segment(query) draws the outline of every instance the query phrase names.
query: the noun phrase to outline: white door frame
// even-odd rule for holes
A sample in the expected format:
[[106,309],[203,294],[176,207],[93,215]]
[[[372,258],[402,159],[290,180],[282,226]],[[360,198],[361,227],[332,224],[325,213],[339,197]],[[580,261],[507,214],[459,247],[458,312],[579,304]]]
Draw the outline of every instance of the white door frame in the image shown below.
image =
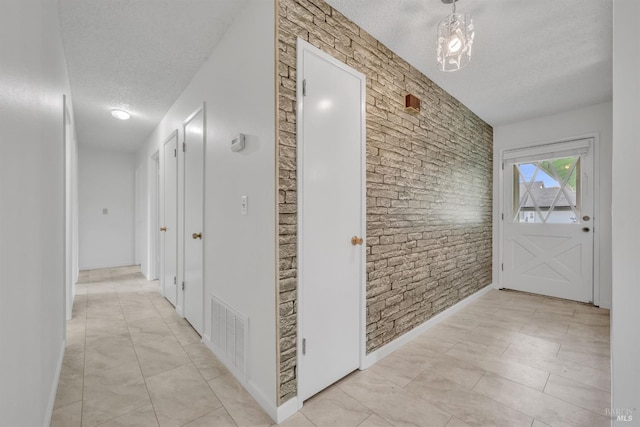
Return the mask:
[[538,148],[548,145],[568,142],[585,139],[593,139],[593,145],[592,149],[594,158],[593,177],[593,258],[592,262],[593,268],[593,305],[600,306],[601,281],[600,280],[600,232],[601,228],[600,221],[600,137],[599,133],[586,134],[551,140],[532,143],[525,145],[504,148],[500,150],[498,159],[500,163],[498,166],[499,173],[498,204],[499,209],[498,216],[499,227],[498,232],[499,258],[498,263],[498,289],[503,289],[503,272],[501,266],[504,261],[504,203],[509,202],[504,199],[504,153],[515,149]]
[[[366,77],[360,73],[354,74],[353,69],[298,37],[297,42],[297,64],[298,76],[296,86],[296,94],[297,116],[296,124],[297,144],[297,207],[301,206],[304,195],[301,190],[303,173],[304,131],[302,116],[304,112],[303,83],[303,52],[307,51],[322,58],[333,65],[361,80],[361,202],[360,234],[366,243],[366,126],[365,122],[366,116]],[[365,369],[366,342],[366,244],[359,246],[361,251],[360,292],[360,352],[359,359],[360,369]],[[297,376],[298,388],[304,373],[304,360],[302,352],[302,341],[304,334],[304,324],[302,311],[304,295],[304,276],[299,269],[297,280],[297,299],[298,303],[297,324]],[[302,211],[298,208],[297,223],[297,263],[299,267],[304,255],[301,250],[303,246],[304,238],[302,231],[304,220]],[[299,409],[303,404],[303,398],[298,399]]]
[[[162,226],[167,227],[165,207],[166,207],[166,168],[162,165],[166,165],[167,160],[165,156],[164,157],[166,144],[175,139],[176,151],[176,157],[174,161],[176,162],[176,183],[175,181],[176,195],[175,216],[176,220],[175,224],[171,224],[171,227],[175,227],[176,231],[176,245],[175,252],[176,256],[175,263],[175,272],[176,282],[179,274],[178,266],[179,248],[178,204],[178,161],[177,157],[179,144],[179,132],[176,128],[162,143],[161,150],[163,153],[163,161],[161,167],[161,179],[159,185],[159,197],[161,201],[158,208],[163,210],[163,214],[159,216],[157,228],[159,232],[160,220],[162,220]],[[160,266],[159,270],[160,282],[160,287],[162,295],[166,298],[165,285],[165,275],[166,265],[165,261],[166,255],[166,237],[164,236],[158,239],[159,246]],[[174,295],[176,311],[178,311],[178,293],[176,284],[176,295]]]

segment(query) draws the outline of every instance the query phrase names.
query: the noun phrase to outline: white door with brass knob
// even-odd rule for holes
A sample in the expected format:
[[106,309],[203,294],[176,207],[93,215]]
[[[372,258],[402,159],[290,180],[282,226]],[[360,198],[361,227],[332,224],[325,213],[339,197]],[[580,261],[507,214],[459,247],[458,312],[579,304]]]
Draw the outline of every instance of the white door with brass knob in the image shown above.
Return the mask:
[[175,306],[177,305],[177,242],[178,221],[177,216],[177,191],[178,187],[177,158],[178,134],[176,130],[166,142],[163,147],[163,152],[161,174],[161,205],[159,222],[160,222],[161,255],[160,272],[161,287],[165,298]]
[[184,159],[184,191],[183,195],[184,199],[183,224],[184,228],[183,281],[180,285],[182,292],[183,316],[202,336],[204,325],[203,241],[204,212],[204,202],[205,114],[204,107],[198,110],[184,122],[184,150],[182,154]]
[[501,287],[584,302],[594,302],[593,277],[594,224],[594,142],[592,138],[577,140],[507,151],[503,152],[503,201],[502,238]]
[[365,149],[364,128],[365,76],[306,43],[299,40],[298,49],[298,237],[298,338],[298,397],[305,400],[358,368],[364,347],[364,329],[365,233],[364,210],[365,179],[364,174]]

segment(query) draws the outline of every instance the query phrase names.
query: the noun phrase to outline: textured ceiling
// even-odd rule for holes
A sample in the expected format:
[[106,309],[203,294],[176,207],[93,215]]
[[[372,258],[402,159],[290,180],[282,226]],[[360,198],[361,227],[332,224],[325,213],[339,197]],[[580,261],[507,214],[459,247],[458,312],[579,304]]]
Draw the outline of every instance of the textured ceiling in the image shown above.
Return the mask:
[[[189,82],[199,67],[210,55],[214,47],[247,0],[59,0],[60,19],[76,119],[77,134],[80,144],[130,151],[136,150],[158,123]],[[120,121],[112,118],[109,111],[114,108],[124,108],[134,115],[127,121]]]
[[[472,13],[476,29],[473,57],[469,66],[452,74],[437,71],[435,56],[435,35],[437,24],[452,8],[438,0],[326,0],[333,6],[381,41],[466,105],[487,122],[495,126],[610,100],[612,95],[611,54],[612,32],[612,0],[458,0],[458,11]],[[186,86],[247,0],[59,0],[61,26],[76,116],[78,138],[81,144],[133,151],[137,149]],[[129,121],[117,121],[110,116],[111,108],[125,108],[134,115]]]
[[445,5],[439,0],[325,0],[331,5],[355,22],[454,96],[491,125],[495,126],[611,100],[612,96],[612,0],[458,0],[457,11],[472,14],[476,30],[472,60],[468,66],[456,72],[444,73],[436,69],[436,31],[438,22],[451,12],[451,5]]

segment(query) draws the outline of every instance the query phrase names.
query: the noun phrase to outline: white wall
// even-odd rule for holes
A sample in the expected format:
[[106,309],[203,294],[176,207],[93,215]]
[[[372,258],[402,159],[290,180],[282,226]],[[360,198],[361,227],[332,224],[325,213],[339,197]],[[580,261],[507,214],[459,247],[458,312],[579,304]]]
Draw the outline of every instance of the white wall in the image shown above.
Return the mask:
[[[214,294],[249,318],[250,328],[247,366],[249,390],[263,406],[275,408],[276,402],[275,249],[277,241],[275,233],[275,172],[274,5],[272,1],[250,0],[234,21],[217,47],[150,137],[138,158],[138,166],[147,180],[152,176],[152,155],[160,149],[160,164],[164,164],[162,145],[175,129],[179,130],[179,142],[183,141],[182,122],[206,101],[206,136],[205,229],[204,240],[205,262],[205,336],[210,334],[210,314],[209,295]],[[240,132],[247,134],[246,147],[242,152],[234,153],[230,150],[230,140]],[[248,216],[240,215],[240,199],[242,195],[248,196]],[[143,271],[148,273],[148,245],[143,258]],[[143,196],[148,211],[151,198],[148,193]],[[148,228],[143,240],[148,243]]]
[[613,220],[613,298],[611,340],[612,370],[612,407],[621,411],[634,410],[632,422],[615,422],[621,426],[640,426],[640,334],[638,330],[640,323],[640,228],[637,217],[640,207],[640,192],[638,188],[638,172],[640,156],[640,121],[638,103],[640,93],[640,3],[636,0],[615,0],[614,5],[613,103],[613,198],[612,202]]
[[0,14],[0,128],[3,132],[0,153],[0,425],[16,427],[49,426],[64,349],[65,331],[64,248],[64,183],[63,94],[69,94],[68,80],[59,27],[57,4],[56,0],[3,0]]
[[599,302],[601,307],[611,308],[611,167],[612,145],[612,102],[607,102],[575,110],[494,128],[494,249],[493,256],[494,262],[493,271],[494,283],[498,283],[500,263],[499,250],[501,239],[499,235],[502,198],[499,189],[501,170],[501,154],[503,150],[552,142],[568,138],[590,134],[598,134],[600,147],[599,154],[600,201],[594,213],[594,219],[599,210],[599,227],[596,231],[600,239],[600,253],[598,262],[600,287]]
[[[107,150],[80,145],[79,152],[79,261],[81,270],[132,265],[134,264],[135,218],[134,198],[135,190],[135,154],[131,153]],[[103,208],[108,209],[108,214],[103,214]]]

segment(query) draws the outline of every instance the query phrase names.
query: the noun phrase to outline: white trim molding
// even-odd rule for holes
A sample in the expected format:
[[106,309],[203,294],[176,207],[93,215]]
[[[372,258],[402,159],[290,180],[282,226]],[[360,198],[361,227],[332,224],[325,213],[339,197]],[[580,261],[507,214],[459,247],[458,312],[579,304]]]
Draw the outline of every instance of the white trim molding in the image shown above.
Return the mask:
[[60,351],[55,374],[49,396],[49,400],[46,409],[46,414],[44,427],[49,427],[51,422],[54,410],[57,392],[62,369],[63,363],[66,347],[66,340],[63,340],[61,349]]

